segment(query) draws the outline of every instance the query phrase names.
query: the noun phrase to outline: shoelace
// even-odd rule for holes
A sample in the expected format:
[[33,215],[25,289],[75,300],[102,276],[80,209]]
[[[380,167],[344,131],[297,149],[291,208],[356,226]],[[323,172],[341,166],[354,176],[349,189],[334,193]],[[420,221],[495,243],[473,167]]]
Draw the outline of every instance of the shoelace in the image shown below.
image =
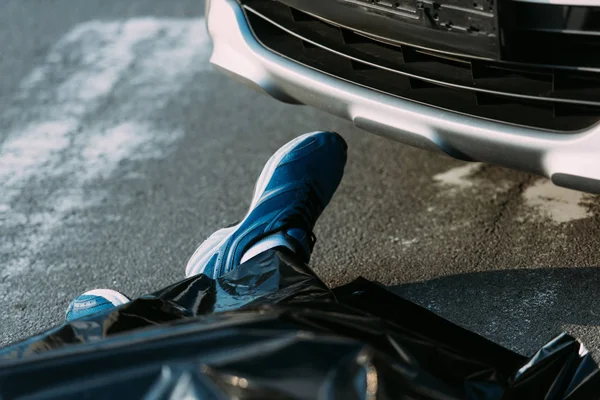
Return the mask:
[[282,222],[284,226],[290,226],[297,227],[300,225],[310,236],[311,246],[317,241],[312,231],[315,222],[323,211],[324,207],[315,184],[312,180],[306,180],[301,190],[299,190],[293,206],[287,211],[287,216],[283,218]]

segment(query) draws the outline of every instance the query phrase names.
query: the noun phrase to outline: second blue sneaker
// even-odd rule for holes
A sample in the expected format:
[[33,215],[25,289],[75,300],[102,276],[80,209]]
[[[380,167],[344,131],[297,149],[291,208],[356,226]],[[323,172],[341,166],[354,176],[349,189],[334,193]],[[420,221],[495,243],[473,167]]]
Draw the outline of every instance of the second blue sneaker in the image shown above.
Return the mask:
[[217,231],[201,244],[189,261],[186,268],[186,277],[203,273],[209,277],[216,278],[230,271],[240,264],[247,252],[256,253],[256,247],[266,249],[283,245],[290,248],[308,263],[314,244],[313,228],[318,218],[333,196],[342,178],[347,156],[347,145],[342,137],[333,132],[315,132],[303,135],[291,141],[278,150],[267,162],[256,184],[253,198],[248,212],[241,222],[233,226]]
[[66,319],[68,322],[97,313],[105,311],[127,303],[131,300],[121,293],[110,289],[95,289],[86,292],[80,295],[69,304],[66,314]]

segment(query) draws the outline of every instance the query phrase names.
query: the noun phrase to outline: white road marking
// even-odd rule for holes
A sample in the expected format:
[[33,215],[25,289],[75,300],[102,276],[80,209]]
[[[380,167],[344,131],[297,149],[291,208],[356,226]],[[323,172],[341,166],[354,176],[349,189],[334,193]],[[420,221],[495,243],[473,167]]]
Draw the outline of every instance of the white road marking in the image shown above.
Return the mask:
[[526,204],[552,220],[556,223],[564,223],[590,217],[593,215],[585,206],[585,202],[592,197],[584,193],[555,186],[550,180],[545,179],[541,179],[524,191],[523,196]]
[[460,189],[464,189],[473,186],[473,182],[469,178],[480,169],[483,164],[479,163],[470,163],[459,167],[453,168],[445,172],[434,175],[433,178],[436,182],[446,185],[452,186]]
[[[533,215],[540,218],[549,219],[555,223],[560,224],[594,216],[585,203],[592,201],[594,197],[584,193],[555,186],[549,179],[541,179],[526,189],[522,194],[526,208],[524,215]],[[438,183],[450,189],[447,193],[453,195],[474,187],[473,175],[480,170],[483,164],[479,163],[471,163],[434,175],[433,179]],[[504,182],[492,182],[498,192],[504,192],[511,187]],[[525,219],[519,215],[516,220],[521,222]],[[481,191],[482,196],[487,193],[495,194],[489,191]]]
[[[162,131],[151,122],[152,118],[178,93],[194,74],[207,68],[210,49],[203,19],[166,19],[142,18],[115,22],[92,21],[75,27],[51,49],[44,64],[34,69],[20,85],[14,108],[0,111],[0,118],[10,130],[0,148],[0,233],[0,278],[6,278],[35,268],[39,255],[52,240],[67,215],[99,203],[105,195],[99,185],[89,185],[112,174],[123,160],[141,160],[165,157],[173,146],[183,135],[182,130]],[[33,185],[40,193],[32,210],[25,210],[22,192]]]

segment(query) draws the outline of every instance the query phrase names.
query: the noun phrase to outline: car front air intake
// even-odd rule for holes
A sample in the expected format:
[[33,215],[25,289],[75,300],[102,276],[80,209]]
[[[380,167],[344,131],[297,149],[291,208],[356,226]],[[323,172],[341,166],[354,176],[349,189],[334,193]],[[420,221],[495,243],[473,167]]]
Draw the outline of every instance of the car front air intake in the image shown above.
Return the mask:
[[[289,59],[338,78],[378,91],[431,106],[477,117],[564,133],[575,132],[589,127],[600,120],[600,64],[595,68],[593,60],[584,66],[546,64],[542,48],[531,49],[531,60],[512,61],[503,59],[502,52],[508,54],[508,50],[499,50],[497,59],[447,51],[415,44],[394,41],[350,28],[289,6],[283,2],[272,0],[242,0],[243,7],[254,35],[268,49]],[[513,54],[524,54],[523,46],[535,46],[535,37],[544,36],[545,29],[530,29],[524,36],[528,40],[514,49]],[[600,36],[588,37],[589,40],[600,41]],[[547,58],[558,57],[552,51]],[[551,36],[561,35],[556,31],[551,31]],[[463,34],[479,34],[474,31]],[[444,29],[450,34],[451,29]]]

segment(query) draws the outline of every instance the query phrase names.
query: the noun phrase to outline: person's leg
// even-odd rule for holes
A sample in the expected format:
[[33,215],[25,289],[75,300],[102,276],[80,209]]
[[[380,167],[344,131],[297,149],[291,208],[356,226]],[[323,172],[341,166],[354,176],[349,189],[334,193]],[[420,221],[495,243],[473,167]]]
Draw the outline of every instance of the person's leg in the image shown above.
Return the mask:
[[[274,248],[283,247],[295,253],[303,262],[308,262],[315,242],[313,228],[318,218],[333,196],[342,178],[346,160],[347,145],[342,137],[333,132],[312,132],[294,139],[279,149],[267,162],[257,181],[249,210],[245,217],[236,225],[218,230],[200,245],[188,262],[186,268],[186,277],[203,274],[213,278],[220,277],[256,255]],[[124,304],[128,299],[120,293],[106,289],[99,289],[83,294],[71,303],[67,312],[68,321]]]
[[248,213],[238,224],[219,230],[200,245],[188,262],[186,269],[186,277],[203,274],[216,278],[227,273],[243,262],[264,251],[277,247],[286,247],[299,256],[303,261],[308,262],[314,245],[313,228],[318,218],[333,196],[342,178],[347,156],[347,145],[342,137],[333,132],[313,132],[301,136],[291,141],[279,149],[267,162],[257,181]]

